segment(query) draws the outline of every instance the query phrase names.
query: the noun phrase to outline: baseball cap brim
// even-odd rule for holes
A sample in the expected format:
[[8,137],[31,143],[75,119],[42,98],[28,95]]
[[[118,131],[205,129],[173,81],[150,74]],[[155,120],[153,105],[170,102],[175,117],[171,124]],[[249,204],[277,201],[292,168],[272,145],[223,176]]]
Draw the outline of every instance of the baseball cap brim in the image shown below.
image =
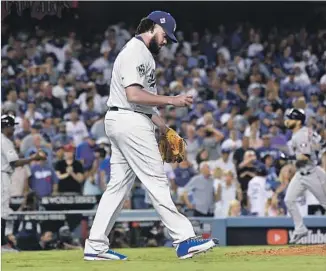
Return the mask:
[[165,30],[166,33],[170,40],[175,43],[178,43],[178,41],[175,36],[174,33],[169,33],[169,32]]

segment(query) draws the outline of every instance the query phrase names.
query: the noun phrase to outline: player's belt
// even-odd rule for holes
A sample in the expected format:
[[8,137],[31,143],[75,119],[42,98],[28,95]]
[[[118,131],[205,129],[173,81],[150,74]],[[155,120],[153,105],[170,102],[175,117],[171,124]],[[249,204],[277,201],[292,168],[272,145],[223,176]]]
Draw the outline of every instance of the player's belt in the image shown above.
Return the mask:
[[[151,119],[152,118],[152,114],[147,114],[143,112],[137,111],[131,111],[133,112],[145,115]],[[109,107],[109,111],[119,111],[120,109],[121,108],[115,107]]]

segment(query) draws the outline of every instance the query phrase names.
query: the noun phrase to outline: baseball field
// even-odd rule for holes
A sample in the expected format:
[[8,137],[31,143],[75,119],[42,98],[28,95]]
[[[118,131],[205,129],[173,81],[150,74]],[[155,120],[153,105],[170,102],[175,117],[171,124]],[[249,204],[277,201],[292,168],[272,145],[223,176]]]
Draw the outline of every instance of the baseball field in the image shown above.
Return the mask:
[[82,259],[82,251],[60,251],[38,252],[3,253],[2,256],[2,270],[9,271],[19,270],[30,271],[80,271],[84,270],[91,271],[98,271],[102,270],[115,271],[159,271],[163,270],[192,271],[206,271],[210,270],[223,271],[299,271],[303,270],[326,271],[326,245],[321,246],[269,247],[235,247],[217,248],[205,254],[196,256],[192,259],[184,260],[178,260],[173,249],[166,248],[122,249],[117,251],[128,255],[129,260],[125,261],[100,261],[84,262]]

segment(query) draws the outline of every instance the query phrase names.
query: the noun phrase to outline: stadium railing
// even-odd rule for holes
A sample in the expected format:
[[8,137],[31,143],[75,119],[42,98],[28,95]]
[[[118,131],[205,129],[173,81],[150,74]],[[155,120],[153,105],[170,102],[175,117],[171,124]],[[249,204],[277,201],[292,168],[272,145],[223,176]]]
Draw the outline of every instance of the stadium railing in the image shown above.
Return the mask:
[[[232,245],[283,245],[287,244],[293,232],[293,223],[290,217],[244,217],[214,218],[191,217],[190,219],[194,226],[196,233],[205,236],[210,236],[218,238],[221,246]],[[18,211],[14,212],[10,215],[10,219],[15,220],[19,219],[28,220],[47,220],[56,219],[63,220],[67,216],[71,215],[94,216],[97,210],[56,210],[50,211]],[[326,244],[326,216],[306,216],[303,220],[309,229],[309,235],[302,242],[302,244]],[[159,221],[160,219],[155,210],[151,209],[147,210],[123,210],[117,220],[117,222],[134,222]]]

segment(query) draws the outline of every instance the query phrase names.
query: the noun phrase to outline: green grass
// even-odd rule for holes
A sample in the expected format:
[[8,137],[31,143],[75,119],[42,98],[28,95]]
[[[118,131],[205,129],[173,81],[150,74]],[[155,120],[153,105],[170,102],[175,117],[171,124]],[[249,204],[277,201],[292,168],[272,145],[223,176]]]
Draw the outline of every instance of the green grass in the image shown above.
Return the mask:
[[240,251],[261,249],[264,247],[228,247],[224,248],[216,248],[212,251],[205,254],[196,256],[192,259],[184,260],[177,260],[174,249],[164,248],[136,249],[124,249],[116,251],[126,254],[130,259],[126,261],[96,261],[86,262],[82,260],[83,255],[83,251],[59,251],[37,252],[2,253],[2,270],[7,271],[21,270],[26,271],[81,271],[85,270],[90,271],[161,271],[165,270],[174,271],[209,271],[211,270],[222,271],[302,271],[312,270],[314,271],[326,271],[326,260],[324,256],[234,256],[225,255],[227,253]]

